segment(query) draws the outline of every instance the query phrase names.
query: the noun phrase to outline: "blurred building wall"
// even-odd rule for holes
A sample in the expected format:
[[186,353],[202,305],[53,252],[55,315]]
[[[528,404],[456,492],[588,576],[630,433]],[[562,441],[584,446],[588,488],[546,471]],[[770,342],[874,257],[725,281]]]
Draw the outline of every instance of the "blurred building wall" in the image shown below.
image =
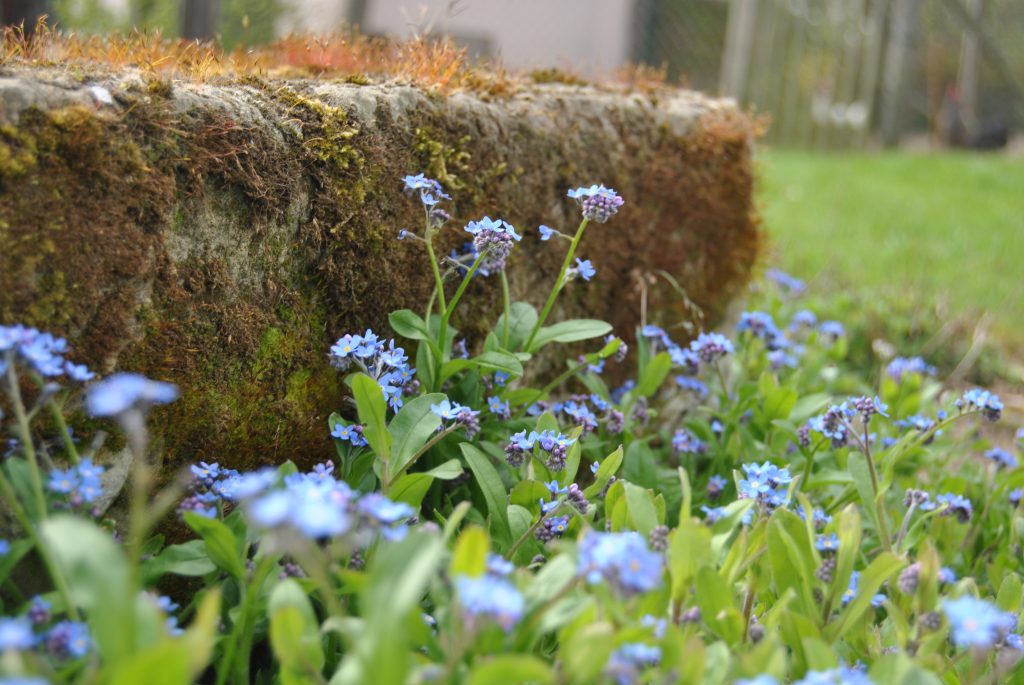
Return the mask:
[[364,33],[409,36],[416,34],[446,34],[467,47],[474,56],[499,58],[506,66],[526,69],[566,65],[585,75],[599,75],[613,71],[632,59],[635,0],[447,0],[302,0],[295,3],[281,28],[298,30],[327,31],[346,21],[359,25]]

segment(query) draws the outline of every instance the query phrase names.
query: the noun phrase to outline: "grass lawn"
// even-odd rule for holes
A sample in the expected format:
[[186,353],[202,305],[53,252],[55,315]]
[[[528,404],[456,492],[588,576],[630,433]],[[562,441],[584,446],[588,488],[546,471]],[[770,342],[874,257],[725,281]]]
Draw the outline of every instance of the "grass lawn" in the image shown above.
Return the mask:
[[852,288],[871,294],[877,293],[919,301],[944,297],[955,315],[976,318],[986,310],[994,316],[993,333],[1018,354],[1024,349],[1024,160],[1001,156],[958,153],[821,154],[783,150],[765,150],[760,153],[761,204],[769,240],[769,261],[823,289]]

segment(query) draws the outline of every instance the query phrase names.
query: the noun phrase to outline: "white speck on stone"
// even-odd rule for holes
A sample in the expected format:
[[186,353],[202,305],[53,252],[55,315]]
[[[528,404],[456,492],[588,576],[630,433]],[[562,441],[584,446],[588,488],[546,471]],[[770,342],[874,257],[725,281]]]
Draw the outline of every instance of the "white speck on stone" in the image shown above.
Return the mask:
[[89,92],[98,103],[104,105],[113,105],[114,101],[111,92],[106,87],[93,85],[89,88]]

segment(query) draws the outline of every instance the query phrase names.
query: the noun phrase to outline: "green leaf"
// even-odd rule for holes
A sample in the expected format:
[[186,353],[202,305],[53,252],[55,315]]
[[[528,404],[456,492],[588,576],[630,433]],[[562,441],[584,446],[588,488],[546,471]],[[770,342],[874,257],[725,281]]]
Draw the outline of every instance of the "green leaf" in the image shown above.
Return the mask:
[[445,380],[459,371],[469,368],[480,368],[489,370],[506,372],[513,377],[521,377],[523,373],[523,368],[519,359],[514,355],[505,351],[496,350],[485,352],[478,356],[470,359],[455,359],[445,363],[441,370],[441,380]]
[[29,540],[17,540],[10,543],[10,547],[7,553],[0,558],[0,585],[4,582],[21,559],[32,549],[33,545]]
[[[508,349],[515,350],[523,345],[538,320],[538,314],[536,309],[527,302],[513,302],[510,308]],[[500,332],[504,331],[505,316],[504,312],[499,318],[494,330]]]
[[386,493],[389,498],[397,502],[403,502],[418,509],[422,502],[433,481],[433,476],[426,473],[411,473],[400,476]]
[[143,561],[141,565],[141,572],[144,584],[150,584],[166,574],[170,574],[190,577],[202,576],[214,571],[216,567],[207,554],[204,540],[190,540],[189,542],[169,546],[156,556]]
[[497,539],[511,545],[511,535],[507,518],[507,493],[498,473],[487,456],[476,447],[469,443],[462,443],[459,447],[475,477],[477,483],[483,493],[491,518],[492,531]]
[[542,685],[554,682],[554,676],[549,665],[536,657],[523,654],[506,654],[493,657],[483,661],[478,660],[471,673],[469,681],[470,685],[500,685],[533,684]]
[[440,480],[452,480],[461,476],[464,472],[461,462],[457,459],[451,459],[424,473]]
[[393,460],[389,467],[389,479],[394,478],[408,467],[416,453],[428,442],[442,422],[441,418],[431,411],[431,406],[441,402],[447,397],[439,392],[420,396],[406,403],[397,413],[388,426],[388,431],[391,435]]
[[688,518],[683,520],[672,535],[668,552],[669,569],[672,581],[672,600],[681,600],[686,593],[697,572],[699,566],[711,558],[711,533],[707,526],[692,519]]
[[408,309],[402,309],[390,313],[388,318],[392,329],[402,337],[413,340],[431,340],[432,338],[426,323],[419,315]]
[[450,572],[451,576],[463,575],[473,577],[481,576],[485,573],[487,565],[487,555],[490,550],[490,540],[485,530],[478,526],[468,526],[460,535],[455,545],[450,566]]
[[206,552],[212,562],[237,579],[244,579],[246,574],[245,566],[239,544],[231,530],[221,520],[208,518],[193,512],[185,512],[183,516],[185,523],[202,538],[205,545]]
[[88,617],[91,632],[99,647],[99,652],[105,663],[114,664],[132,653],[137,638],[132,630],[134,601],[128,563],[121,548],[113,541],[109,534],[90,522],[68,515],[55,515],[41,524],[42,539],[53,555],[55,564],[69,584],[71,599]]
[[670,370],[672,363],[670,355],[664,351],[655,355],[648,363],[645,368],[635,391],[636,397],[648,397],[654,394],[664,381]]
[[891,552],[883,552],[873,560],[869,566],[861,573],[858,583],[857,595],[848,605],[836,621],[825,627],[825,635],[828,640],[833,642],[842,639],[858,620],[869,609],[871,600],[885,581],[903,567],[905,563],[903,559]]
[[698,570],[696,578],[696,600],[701,610],[702,616],[710,629],[729,643],[736,643],[742,636],[742,618],[736,608],[729,586],[713,567],[705,565]]
[[612,325],[602,321],[589,319],[577,319],[562,322],[549,326],[542,327],[538,332],[528,352],[534,352],[549,343],[554,342],[565,343],[585,340],[606,335],[612,330]]
[[625,482],[625,496],[628,507],[629,516],[636,530],[646,537],[658,524],[657,514],[652,495],[649,491],[632,483]]
[[353,393],[356,401],[359,419],[364,426],[364,436],[378,456],[384,463],[389,463],[391,456],[391,446],[392,438],[386,427],[386,406],[383,390],[377,382],[365,374],[360,373],[355,375],[352,382]]
[[294,682],[303,682],[302,678],[314,678],[322,669],[325,661],[317,619],[309,599],[298,582],[292,579],[286,579],[275,586],[270,594],[267,612],[270,618],[270,642],[282,670],[291,672]]

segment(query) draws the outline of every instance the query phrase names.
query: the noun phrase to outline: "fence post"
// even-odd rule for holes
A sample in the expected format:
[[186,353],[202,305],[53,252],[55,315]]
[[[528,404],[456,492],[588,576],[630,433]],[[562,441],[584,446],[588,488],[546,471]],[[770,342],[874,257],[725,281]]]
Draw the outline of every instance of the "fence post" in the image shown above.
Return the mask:
[[182,36],[187,39],[207,40],[213,38],[216,32],[217,0],[183,0]]
[[726,41],[720,76],[720,92],[741,101],[745,91],[747,76],[750,65],[757,11],[757,0],[731,0],[726,31]]
[[[979,39],[974,25],[965,25],[962,41],[958,76],[958,88],[962,110],[963,121],[969,135],[976,131],[979,60]],[[980,23],[984,12],[985,0],[967,0],[967,12],[974,18],[976,22]]]
[[882,81],[881,131],[883,141],[886,146],[895,146],[899,141],[905,122],[905,114],[907,95],[906,81],[909,68],[909,56],[914,38],[914,28],[918,19],[920,4],[919,0],[894,0]]

